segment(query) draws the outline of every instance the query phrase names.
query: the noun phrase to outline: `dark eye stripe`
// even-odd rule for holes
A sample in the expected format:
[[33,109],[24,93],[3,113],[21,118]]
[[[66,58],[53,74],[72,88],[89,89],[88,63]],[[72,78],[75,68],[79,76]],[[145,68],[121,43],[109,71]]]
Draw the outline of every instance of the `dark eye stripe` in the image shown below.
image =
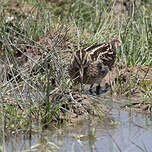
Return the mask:
[[78,61],[76,57],[75,60],[75,61],[79,69],[80,67],[81,69],[81,64],[79,63],[79,59]]
[[77,57],[79,56],[75,56],[75,60],[79,68],[81,67],[81,62],[79,58]]

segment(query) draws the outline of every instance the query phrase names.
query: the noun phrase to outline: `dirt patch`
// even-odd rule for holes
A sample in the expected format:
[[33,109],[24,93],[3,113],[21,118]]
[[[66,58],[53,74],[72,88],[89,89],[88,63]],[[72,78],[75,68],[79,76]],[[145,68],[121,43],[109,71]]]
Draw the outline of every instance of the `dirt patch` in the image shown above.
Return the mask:
[[[98,118],[101,120],[110,119],[108,120],[114,121],[112,116],[110,113],[110,112],[112,108],[110,105],[105,105],[100,99],[100,101],[87,95],[81,94],[80,94],[77,92],[71,92],[64,96],[67,96],[66,101],[64,101],[60,103],[55,103],[53,102],[55,97],[58,95],[54,94],[50,96],[50,101],[49,101],[51,104],[50,111],[49,111],[52,115],[51,123],[62,125],[64,122],[68,122],[70,124],[74,124],[72,123],[78,122],[82,120],[87,120],[93,118]],[[4,95],[0,101],[0,104],[3,104],[3,106],[8,107],[12,109],[13,108],[18,114],[19,115],[25,115],[25,114],[27,110],[24,105],[25,104],[22,100],[18,101],[8,95],[5,96]],[[34,104],[38,106],[36,106],[35,113],[38,112],[39,107],[40,107],[45,109],[46,103],[42,104],[41,101],[39,106],[37,103]],[[35,115],[33,113],[31,116],[33,121],[34,121],[37,119]],[[43,116],[38,118],[42,120],[42,124],[45,123],[47,123],[43,120]],[[56,107],[58,107],[58,110],[56,110]]]
[[68,112],[66,117],[69,117],[71,122],[74,122],[78,120],[88,119],[93,116],[93,117],[96,116],[101,118],[104,117],[110,117],[110,114],[111,106],[103,104],[101,103],[103,102],[94,99],[86,95],[82,94],[81,95],[76,92],[72,92],[70,96],[71,96],[71,100],[69,101],[65,107],[72,113],[70,113]]
[[152,99],[150,99],[146,101],[139,101],[135,102],[135,101],[130,104],[126,104],[126,105],[120,108],[125,109],[127,109],[125,110],[135,112],[148,114],[149,112],[151,115],[152,109]]
[[131,99],[142,99],[143,96],[147,94],[148,88],[150,92],[152,88],[152,68],[147,66],[131,66],[121,65],[121,66],[117,63],[113,69],[112,70],[106,77],[104,82],[109,83],[110,83],[113,90],[110,91],[114,91],[114,95],[128,97]]
[[[111,96],[123,104],[122,108],[126,108],[133,111],[140,112],[148,113],[151,112],[152,104],[152,67],[144,66],[132,66],[120,65],[118,62],[113,69],[108,74],[105,78],[102,83],[102,85],[109,84],[110,88],[106,93],[106,95]],[[128,103],[124,103],[127,101],[126,100],[131,101],[128,105]],[[121,99],[126,99],[124,100]]]

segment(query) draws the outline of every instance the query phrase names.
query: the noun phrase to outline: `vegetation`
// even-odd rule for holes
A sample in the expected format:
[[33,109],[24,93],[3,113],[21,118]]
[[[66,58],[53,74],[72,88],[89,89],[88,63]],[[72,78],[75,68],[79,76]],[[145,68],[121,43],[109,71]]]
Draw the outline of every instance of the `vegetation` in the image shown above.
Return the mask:
[[[83,114],[87,111],[89,113],[83,103],[78,102],[87,97],[80,97],[71,91],[71,82],[69,79],[67,69],[71,55],[70,51],[89,45],[106,41],[116,36],[121,42],[121,46],[118,50],[117,56],[118,72],[115,81],[111,80],[112,89],[111,94],[124,94],[130,97],[134,91],[140,89],[144,91],[142,101],[146,102],[152,95],[152,80],[146,78],[151,75],[152,57],[152,6],[150,1],[148,2],[141,1],[138,3],[131,1],[129,5],[125,6],[125,12],[116,12],[115,5],[109,0],[98,0],[94,1],[90,0],[80,0],[62,1],[55,3],[47,2],[43,2],[35,0],[16,0],[7,2],[4,1],[0,2],[0,54],[1,58],[0,63],[0,69],[1,73],[0,80],[0,97],[1,109],[0,113],[2,130],[12,133],[16,133],[20,131],[30,130],[39,123],[41,127],[51,123],[59,125],[65,121],[69,121],[69,113]],[[138,67],[135,75],[128,73],[124,83],[122,73],[124,65],[128,68],[131,67]],[[81,103],[84,109],[76,110]],[[141,70],[145,71],[141,77]],[[148,101],[150,108],[152,103]]]

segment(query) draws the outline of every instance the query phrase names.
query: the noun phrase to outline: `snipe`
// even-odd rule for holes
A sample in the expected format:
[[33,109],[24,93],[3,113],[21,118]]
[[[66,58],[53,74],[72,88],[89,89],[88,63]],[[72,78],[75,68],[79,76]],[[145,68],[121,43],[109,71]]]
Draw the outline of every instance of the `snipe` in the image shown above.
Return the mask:
[[73,59],[72,57],[71,63],[69,69],[69,74],[72,80],[74,80],[80,83],[81,83],[81,87],[83,90],[83,84],[90,84],[90,91],[95,83],[99,84],[96,88],[100,88],[100,84],[103,78],[104,78],[111,69],[114,64],[116,57],[116,50],[119,45],[120,47],[120,41],[116,39],[112,39],[109,43],[105,43],[97,44],[84,48],[80,50],[76,50],[73,54]]

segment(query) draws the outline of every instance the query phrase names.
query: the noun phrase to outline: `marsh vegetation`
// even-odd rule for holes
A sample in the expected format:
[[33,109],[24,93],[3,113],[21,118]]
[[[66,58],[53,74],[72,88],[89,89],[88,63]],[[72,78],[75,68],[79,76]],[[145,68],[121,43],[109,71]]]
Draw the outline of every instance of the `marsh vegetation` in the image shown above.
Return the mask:
[[[130,103],[118,102],[123,107],[132,108],[141,112],[151,113],[152,103],[152,11],[152,2],[141,0],[137,1],[133,0],[124,0],[124,2],[112,0],[62,0],[55,1],[51,0],[44,1],[30,0],[1,0],[0,3],[0,90],[0,123],[1,133],[4,137],[8,135],[23,132],[35,131],[50,126],[58,127],[64,124],[70,124],[75,121],[81,120],[93,116],[105,117],[110,110],[110,106],[100,103],[105,98],[116,99],[120,98],[131,99]],[[71,52],[96,43],[107,42],[114,37],[118,37],[121,45],[117,51],[117,57],[115,65],[113,69],[104,80],[102,85],[108,84],[111,87],[104,93],[102,92],[100,96],[84,94],[80,92],[78,84],[74,84],[70,79],[67,71],[70,63],[71,56]]]

